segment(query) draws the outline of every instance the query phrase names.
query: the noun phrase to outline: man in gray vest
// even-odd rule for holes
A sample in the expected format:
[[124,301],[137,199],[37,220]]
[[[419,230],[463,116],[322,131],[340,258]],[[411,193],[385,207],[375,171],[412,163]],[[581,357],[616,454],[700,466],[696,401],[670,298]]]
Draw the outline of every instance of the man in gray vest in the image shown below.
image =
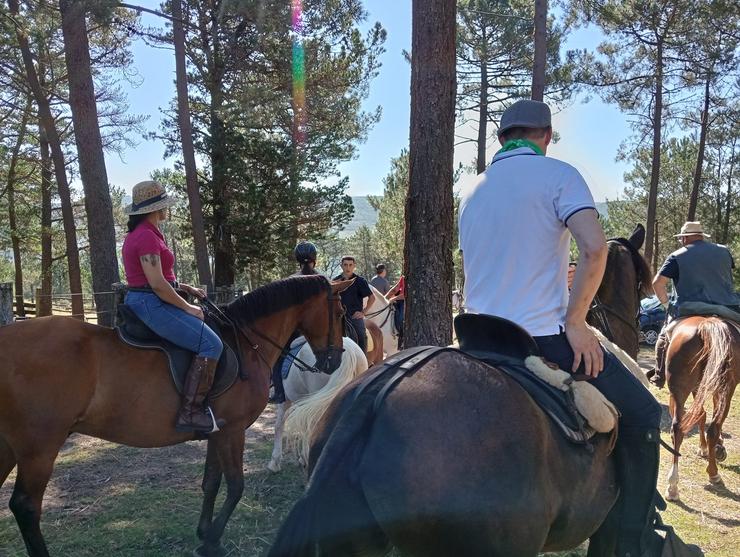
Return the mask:
[[[740,312],[740,300],[733,287],[732,272],[734,261],[727,247],[707,241],[710,236],[704,233],[700,222],[686,222],[677,236],[683,246],[669,255],[653,281],[654,290],[659,300],[668,309],[667,283],[672,279],[674,293],[670,312],[671,318],[691,314],[687,307],[688,303],[697,302],[726,307],[736,312]],[[668,336],[669,326],[665,326],[656,343],[656,367],[650,381],[661,388],[665,382],[664,362]]]

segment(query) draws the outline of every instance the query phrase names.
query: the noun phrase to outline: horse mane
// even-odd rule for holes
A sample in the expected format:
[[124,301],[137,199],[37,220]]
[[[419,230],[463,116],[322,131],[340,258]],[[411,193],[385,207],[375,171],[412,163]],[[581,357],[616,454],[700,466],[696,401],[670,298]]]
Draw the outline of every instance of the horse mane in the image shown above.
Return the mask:
[[648,264],[635,246],[629,240],[620,237],[618,238],[610,238],[607,242],[609,254],[615,254],[622,247],[626,248],[631,256],[640,286],[639,290],[640,298],[644,298],[653,294],[652,281],[652,274]]
[[238,326],[246,326],[261,318],[301,303],[310,297],[322,293],[326,293],[329,287],[329,282],[323,275],[305,275],[291,277],[270,283],[244,295],[228,304],[225,308],[226,314],[233,319]]

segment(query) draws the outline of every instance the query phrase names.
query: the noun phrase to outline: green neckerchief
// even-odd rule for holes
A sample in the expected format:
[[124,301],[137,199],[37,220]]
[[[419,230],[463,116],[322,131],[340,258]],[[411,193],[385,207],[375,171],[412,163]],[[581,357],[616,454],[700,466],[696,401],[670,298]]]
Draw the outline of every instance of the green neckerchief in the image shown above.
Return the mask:
[[544,156],[544,154],[540,147],[531,141],[524,139],[515,139],[507,141],[503,147],[496,153],[496,157],[497,156],[502,153],[506,152],[523,147],[527,147],[531,149],[538,155]]

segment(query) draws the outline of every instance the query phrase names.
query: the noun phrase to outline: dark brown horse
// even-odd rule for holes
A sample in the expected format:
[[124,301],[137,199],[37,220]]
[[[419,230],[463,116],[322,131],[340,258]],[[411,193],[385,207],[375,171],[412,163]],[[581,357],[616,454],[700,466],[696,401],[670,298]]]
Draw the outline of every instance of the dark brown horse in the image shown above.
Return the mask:
[[[174,426],[180,400],[168,371],[166,357],[159,351],[135,349],[119,341],[116,331],[63,317],[44,317],[0,328],[0,486],[16,465],[17,475],[10,503],[30,557],[44,557],[49,555],[39,527],[42,499],[59,450],[71,431],[137,447],[159,447],[193,440],[193,434],[178,433]],[[198,551],[203,556],[218,555],[224,528],[243,491],[243,466],[244,430],[254,422],[266,406],[272,365],[295,328],[302,332],[317,355],[317,366],[330,373],[339,365],[342,345],[341,322],[343,311],[337,294],[349,285],[349,281],[331,284],[321,276],[291,278],[267,285],[232,302],[223,310],[239,329],[242,361],[248,376],[212,402],[216,414],[227,422],[225,428],[209,437],[203,486],[204,499],[197,532],[202,544]],[[214,503],[223,476],[227,482],[227,496],[219,513],[213,518]]]
[[[722,480],[718,472],[717,463],[727,457],[721,438],[722,425],[728,414],[733,394],[740,379],[740,326],[722,318],[694,316],[681,319],[671,328],[666,356],[666,378],[670,394],[669,409],[672,419],[672,435],[674,448],[678,451],[686,433],[698,423],[700,431],[700,454],[708,459],[707,473],[711,484],[722,485]],[[678,455],[674,455],[673,463],[668,479],[666,498],[670,500],[679,500],[679,489]],[[703,406],[707,400],[713,400],[713,416],[705,432],[706,413]],[[687,414],[684,405],[690,393],[695,394],[693,403]]]
[[[331,404],[314,439],[309,461],[310,481],[304,497],[296,504],[278,534],[269,557],[383,556],[391,545],[410,557],[462,556],[533,557],[539,552],[569,549],[591,537],[589,556],[609,556],[616,538],[611,522],[600,530],[618,495],[609,434],[594,437],[592,452],[566,441],[550,420],[517,383],[502,372],[458,352],[448,351],[435,355],[404,378],[375,409],[377,388],[372,385],[355,399],[361,379],[347,386]],[[611,241],[604,285],[599,292],[602,310],[616,342],[632,343],[635,331],[618,338],[619,322],[635,322],[640,298],[650,287],[650,272],[636,251],[642,243],[640,230],[631,241]]]

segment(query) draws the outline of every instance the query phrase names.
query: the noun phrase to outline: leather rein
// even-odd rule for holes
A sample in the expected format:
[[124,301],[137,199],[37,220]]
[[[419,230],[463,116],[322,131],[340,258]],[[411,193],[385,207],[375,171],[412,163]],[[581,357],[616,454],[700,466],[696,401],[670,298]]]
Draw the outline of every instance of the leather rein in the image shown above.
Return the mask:
[[[252,341],[247,333],[233,321],[233,319],[224,312],[217,305],[207,298],[201,298],[200,303],[207,311],[229,325],[234,333],[238,351],[240,352],[238,331],[247,341],[252,349],[268,368],[272,367],[260,349],[260,345]],[[324,361],[327,368],[331,365],[335,357],[339,362],[344,349],[335,347],[332,339],[334,327],[334,313],[332,309],[332,302],[340,301],[340,296],[332,292],[331,285],[328,285],[327,298],[329,325],[327,347],[314,352],[317,362],[321,361],[322,356],[326,357]],[[313,373],[326,373],[314,365],[308,364],[296,355],[290,353],[289,347],[281,346],[271,338],[257,329],[245,327],[252,333],[274,347],[280,350],[280,354],[296,363],[302,371],[309,371]]]

